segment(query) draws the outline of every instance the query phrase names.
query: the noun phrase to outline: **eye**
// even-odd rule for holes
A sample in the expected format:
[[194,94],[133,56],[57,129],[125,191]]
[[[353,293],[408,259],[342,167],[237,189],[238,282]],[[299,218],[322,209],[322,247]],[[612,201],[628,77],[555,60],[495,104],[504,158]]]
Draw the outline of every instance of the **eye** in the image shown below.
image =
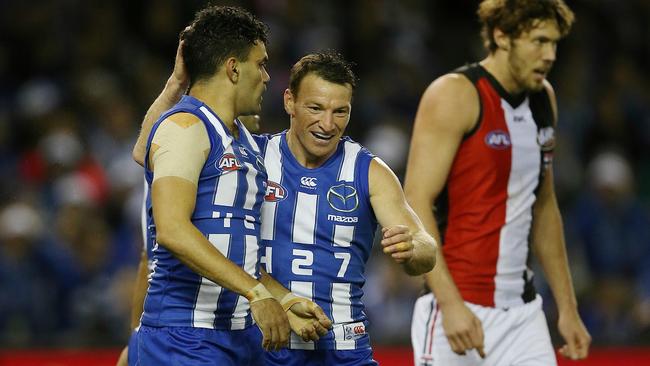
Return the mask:
[[307,109],[312,112],[318,112],[322,109],[318,106],[310,105],[311,106],[307,106]]

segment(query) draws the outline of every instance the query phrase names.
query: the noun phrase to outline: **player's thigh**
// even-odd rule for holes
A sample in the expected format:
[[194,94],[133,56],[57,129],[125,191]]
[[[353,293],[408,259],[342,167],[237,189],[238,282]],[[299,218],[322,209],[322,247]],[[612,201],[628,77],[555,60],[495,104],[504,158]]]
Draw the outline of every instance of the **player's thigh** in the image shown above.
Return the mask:
[[430,293],[418,298],[414,306],[411,325],[411,342],[414,358],[414,363],[416,366],[423,365],[427,365],[430,360],[431,349],[430,344],[434,324],[433,323],[436,316],[436,306],[433,294]]
[[283,348],[278,351],[274,351],[264,352],[265,364],[267,366],[304,366],[306,363],[306,352],[313,352],[315,351],[293,350]]
[[252,366],[263,365],[263,351],[261,347],[261,334],[255,325],[244,330],[232,331],[185,327],[164,327],[160,328],[140,327],[138,338],[138,364],[144,366],[155,365],[197,365]]
[[517,338],[514,348],[520,351],[513,359],[512,366],[556,366],[557,362],[554,349],[553,348],[545,316],[541,307],[535,310],[523,328],[521,336]]
[[128,347],[127,360],[128,366],[134,366],[139,365],[141,364],[137,362],[138,360],[138,333],[139,332],[136,331],[132,332],[132,333],[128,343]]

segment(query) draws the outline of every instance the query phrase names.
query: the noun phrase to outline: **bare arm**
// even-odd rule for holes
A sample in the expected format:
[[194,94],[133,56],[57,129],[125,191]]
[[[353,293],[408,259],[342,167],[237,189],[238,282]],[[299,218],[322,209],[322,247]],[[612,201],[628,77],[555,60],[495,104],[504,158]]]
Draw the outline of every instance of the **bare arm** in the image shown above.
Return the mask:
[[[416,116],[407,167],[405,186],[406,198],[422,221],[425,228],[440,243],[440,236],[433,210],[434,202],[444,187],[456,153],[465,133],[471,130],[476,122],[479,112],[479,102],[477,93],[469,80],[462,76],[454,74],[448,74],[434,81],[423,94]],[[476,348],[482,355],[483,337],[481,323],[466,306],[449,272],[442,254],[444,247],[444,242],[438,253],[435,269],[424,276],[428,285],[433,292],[444,315],[443,325],[451,346],[456,353],[464,354],[466,350]]]
[[[537,199],[533,209],[532,241],[533,249],[542,267],[558,307],[559,315],[558,327],[567,344],[559,351],[566,357],[574,359],[581,359],[587,356],[591,338],[581,320],[577,310],[577,304],[568,263],[562,220],[554,189],[552,166],[549,166],[540,187]],[[547,83],[547,89],[551,98],[552,105],[555,111],[555,97],[550,87]]]
[[144,301],[148,287],[148,265],[147,254],[145,250],[142,250],[141,257],[138,266],[137,275],[132,299],[131,316],[131,328],[134,329],[138,327],[143,310]]
[[182,56],[183,41],[179,41],[179,43],[176,54],[174,68],[172,74],[167,81],[163,90],[150,107],[146,113],[142,122],[141,129],[132,152],[132,157],[139,165],[144,166],[144,159],[146,151],[147,139],[151,131],[153,125],[162,113],[174,106],[181,98],[186,91],[189,85],[189,79]]
[[406,201],[403,191],[398,179],[389,167],[379,159],[372,159],[369,171],[370,200],[372,207],[379,222],[382,227],[384,252],[390,255],[397,262],[403,264],[406,273],[410,275],[418,275],[430,271],[435,266],[436,252],[436,242],[426,231],[418,218]]

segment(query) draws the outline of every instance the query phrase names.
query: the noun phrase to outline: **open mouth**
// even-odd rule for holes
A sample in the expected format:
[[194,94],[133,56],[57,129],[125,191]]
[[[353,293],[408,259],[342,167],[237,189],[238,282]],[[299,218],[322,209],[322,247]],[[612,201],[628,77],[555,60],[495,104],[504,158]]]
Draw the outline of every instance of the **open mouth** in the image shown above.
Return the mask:
[[545,78],[548,72],[548,70],[544,69],[534,69],[533,72],[538,76],[542,78]]
[[326,141],[330,141],[334,136],[335,135],[321,133],[317,132],[311,132],[311,133],[317,140]]

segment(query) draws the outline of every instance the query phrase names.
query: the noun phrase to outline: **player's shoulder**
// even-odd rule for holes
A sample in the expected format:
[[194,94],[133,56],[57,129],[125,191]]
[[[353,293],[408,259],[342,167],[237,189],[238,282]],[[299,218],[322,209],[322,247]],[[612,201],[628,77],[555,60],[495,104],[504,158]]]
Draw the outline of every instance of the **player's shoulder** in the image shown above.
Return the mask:
[[286,132],[282,132],[273,134],[270,133],[252,134],[254,140],[263,152],[266,151],[269,143],[277,144],[278,148],[280,143],[282,134]]
[[199,124],[203,124],[200,118],[194,114],[187,112],[177,112],[169,115],[161,121],[161,124],[170,123],[175,125],[183,129],[186,129],[193,126]]
[[372,158],[376,155],[371,152],[364,146],[360,143],[348,136],[342,136],[339,143],[343,145],[342,153],[346,153],[346,151],[352,152],[357,154],[357,156],[366,156]]

